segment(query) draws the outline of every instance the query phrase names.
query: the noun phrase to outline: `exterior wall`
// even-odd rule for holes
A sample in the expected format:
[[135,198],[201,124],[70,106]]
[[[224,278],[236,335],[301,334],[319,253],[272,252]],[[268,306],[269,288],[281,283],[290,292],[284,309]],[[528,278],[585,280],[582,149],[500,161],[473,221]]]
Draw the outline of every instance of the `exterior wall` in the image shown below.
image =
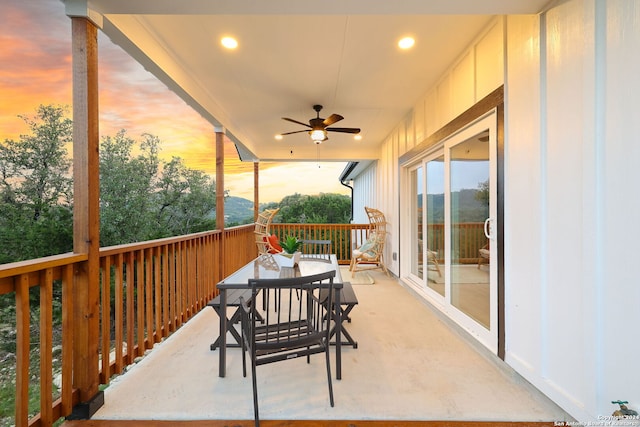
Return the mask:
[[[382,144],[379,156],[376,178],[376,204],[370,204],[384,212],[390,225],[390,233],[385,250],[385,263],[391,272],[400,276],[399,266],[400,246],[400,169],[398,158],[497,88],[503,84],[503,18],[497,18],[488,27],[457,59],[433,88],[420,98],[410,113],[396,127]],[[364,211],[364,205],[356,198],[354,192],[354,212]],[[359,192],[360,181],[354,180],[354,188]]]
[[[566,0],[557,2],[547,11],[537,16],[512,16],[498,20],[468,48],[381,145],[377,175],[377,208],[389,213],[392,230],[388,245],[389,261],[393,252],[399,252],[398,224],[400,208],[398,158],[501,84],[505,83],[504,216],[506,362],[579,421],[590,422],[611,414],[616,408],[610,401],[627,400],[630,408],[640,412],[640,379],[638,326],[640,322],[640,288],[634,267],[639,254],[640,230],[635,224],[640,215],[640,202],[636,194],[640,178],[638,137],[640,130],[636,103],[640,95],[640,3],[632,0]],[[399,275],[397,261],[390,270]]]
[[631,409],[640,410],[640,373],[637,355],[640,351],[637,328],[640,323],[640,291],[632,267],[636,259],[640,230],[633,225],[640,212],[640,204],[635,196],[640,176],[637,160],[640,154],[637,138],[640,128],[635,105],[640,93],[640,5],[632,1],[571,0],[560,3],[539,17],[508,17],[507,44],[505,183],[505,252],[507,363],[579,420],[587,421],[611,414],[615,408],[611,400],[628,400]]
[[352,222],[356,224],[364,224],[368,223],[368,219],[364,207],[367,206],[375,207],[377,204],[377,188],[376,183],[377,167],[377,163],[376,161],[358,175],[353,184],[353,203],[354,209]]

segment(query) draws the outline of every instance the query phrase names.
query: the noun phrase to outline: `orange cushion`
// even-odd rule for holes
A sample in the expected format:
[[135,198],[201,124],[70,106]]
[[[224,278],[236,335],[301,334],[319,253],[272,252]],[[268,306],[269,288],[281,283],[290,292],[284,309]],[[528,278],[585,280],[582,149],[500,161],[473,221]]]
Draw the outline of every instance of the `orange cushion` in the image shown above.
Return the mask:
[[279,253],[283,251],[282,247],[279,244],[279,240],[277,236],[273,234],[272,235],[266,236],[264,237],[265,241],[269,240],[268,241],[268,242],[271,248],[269,249],[269,253]]

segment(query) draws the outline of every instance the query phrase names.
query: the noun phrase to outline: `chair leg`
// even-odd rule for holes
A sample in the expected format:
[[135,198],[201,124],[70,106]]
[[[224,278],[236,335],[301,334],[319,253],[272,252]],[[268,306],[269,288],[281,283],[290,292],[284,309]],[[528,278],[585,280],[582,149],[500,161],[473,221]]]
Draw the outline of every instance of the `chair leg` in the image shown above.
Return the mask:
[[354,267],[355,267],[356,259],[353,255],[352,256],[349,269],[351,271],[353,271]]
[[328,381],[329,394],[331,407],[334,407],[334,401],[332,384],[331,371],[330,364],[329,345],[329,341],[328,343],[327,341],[325,350],[326,360],[327,375]]
[[259,415],[258,403],[257,386],[256,371],[256,367],[255,360],[252,360],[252,378],[253,392],[254,408],[255,426],[258,427],[260,426]]
[[244,335],[244,328],[241,329],[243,329],[242,334],[242,347],[241,349],[242,353],[243,373],[243,377],[246,377],[246,347]]
[[442,277],[442,274],[439,265],[438,261],[435,259],[434,258],[433,262],[437,273],[439,277]]
[[379,265],[386,275],[389,277],[390,275],[387,268],[386,267],[383,260],[382,255],[380,255],[379,264]]

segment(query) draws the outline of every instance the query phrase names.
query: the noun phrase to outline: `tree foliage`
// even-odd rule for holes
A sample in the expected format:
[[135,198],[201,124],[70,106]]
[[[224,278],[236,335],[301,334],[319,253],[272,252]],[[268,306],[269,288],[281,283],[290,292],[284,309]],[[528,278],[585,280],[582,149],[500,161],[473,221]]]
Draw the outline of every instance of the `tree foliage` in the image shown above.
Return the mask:
[[[213,179],[204,172],[188,168],[178,156],[166,162],[159,157],[161,141],[151,134],[143,134],[138,142],[122,130],[113,135],[102,137],[99,154],[100,170],[100,224],[101,246],[110,246],[215,229],[216,186]],[[16,140],[6,139],[0,146],[0,264],[68,252],[73,248],[73,204],[71,162],[66,146],[72,141],[72,121],[67,116],[66,106],[39,106],[34,117],[21,116],[30,131]],[[351,202],[349,196],[327,193],[312,196],[296,194],[285,197],[278,205],[281,211],[275,221],[289,223],[349,223],[351,214]]]
[[302,195],[297,193],[283,198],[279,205],[280,209],[274,221],[285,223],[311,223],[315,224],[334,223],[349,223],[351,215],[351,200],[349,196],[332,193],[322,193],[318,195]]
[[158,226],[155,237],[162,237],[161,230],[170,230],[170,235],[179,235],[207,230],[215,228],[215,217],[213,213],[216,207],[216,182],[201,171],[187,168],[180,157],[173,157],[171,161],[166,164],[160,177],[156,199],[159,206],[157,210],[156,221]]
[[[178,156],[167,162],[159,158],[161,141],[155,136],[144,133],[139,143],[121,130],[116,135],[103,137],[100,147],[100,192],[101,246],[109,246],[191,233],[215,228],[216,185],[214,180],[203,172],[187,168]],[[34,117],[21,116],[29,131],[17,140],[7,139],[0,144],[0,264],[68,252],[73,249],[73,188],[71,168],[72,162],[66,147],[72,140],[72,121],[67,116],[67,107],[49,105],[38,107]]]
[[158,156],[160,142],[158,138],[146,133],[139,145],[122,130],[113,137],[106,137],[102,139],[100,156],[101,228],[101,246],[109,246],[191,233],[215,228],[215,220],[212,215],[216,206],[216,192],[215,181],[203,172],[186,167],[180,157],[174,157],[168,162],[161,161]]
[[153,231],[151,192],[159,166],[157,138],[147,134],[143,135],[143,140],[139,145],[139,154],[133,155],[133,149],[136,145],[135,140],[127,136],[125,131],[121,130],[114,137],[106,136],[101,141],[99,160],[100,166],[100,234],[101,246],[108,246],[146,240],[152,229]]
[[63,106],[39,106],[34,117],[21,116],[31,132],[22,136],[17,140],[6,139],[0,146],[0,248],[0,263],[29,259],[71,251],[73,242],[72,235],[72,183],[70,175],[71,161],[68,157],[66,146],[72,139],[72,121],[65,116],[66,110]]

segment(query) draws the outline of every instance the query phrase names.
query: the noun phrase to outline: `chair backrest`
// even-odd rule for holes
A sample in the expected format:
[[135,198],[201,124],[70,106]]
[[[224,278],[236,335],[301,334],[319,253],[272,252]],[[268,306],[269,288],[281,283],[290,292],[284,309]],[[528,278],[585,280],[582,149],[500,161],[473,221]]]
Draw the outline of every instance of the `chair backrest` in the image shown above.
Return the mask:
[[364,207],[369,219],[369,240],[373,240],[375,243],[375,247],[373,250],[378,253],[382,253],[384,249],[384,245],[386,240],[387,228],[387,222],[384,214],[380,210],[368,207]]
[[366,212],[369,220],[369,227],[370,231],[373,231],[385,233],[387,232],[387,222],[384,214],[379,210],[369,207],[365,207]]
[[[332,316],[327,312],[332,308],[333,282],[336,272],[332,270],[324,273],[308,276],[279,279],[253,279],[249,280],[254,302],[248,309],[249,319],[243,323],[243,332],[250,340],[249,350],[258,365],[324,352],[329,344],[330,323]],[[263,304],[255,303],[257,295],[262,295]]]
[[258,254],[262,255],[269,253],[273,249],[269,242],[268,238],[270,235],[269,227],[274,217],[279,210],[279,208],[274,209],[266,209],[258,215],[258,217],[255,223],[254,231],[256,246],[257,244]]
[[305,257],[306,258],[314,258],[330,260],[330,256],[332,252],[332,240],[303,240],[301,250]]

